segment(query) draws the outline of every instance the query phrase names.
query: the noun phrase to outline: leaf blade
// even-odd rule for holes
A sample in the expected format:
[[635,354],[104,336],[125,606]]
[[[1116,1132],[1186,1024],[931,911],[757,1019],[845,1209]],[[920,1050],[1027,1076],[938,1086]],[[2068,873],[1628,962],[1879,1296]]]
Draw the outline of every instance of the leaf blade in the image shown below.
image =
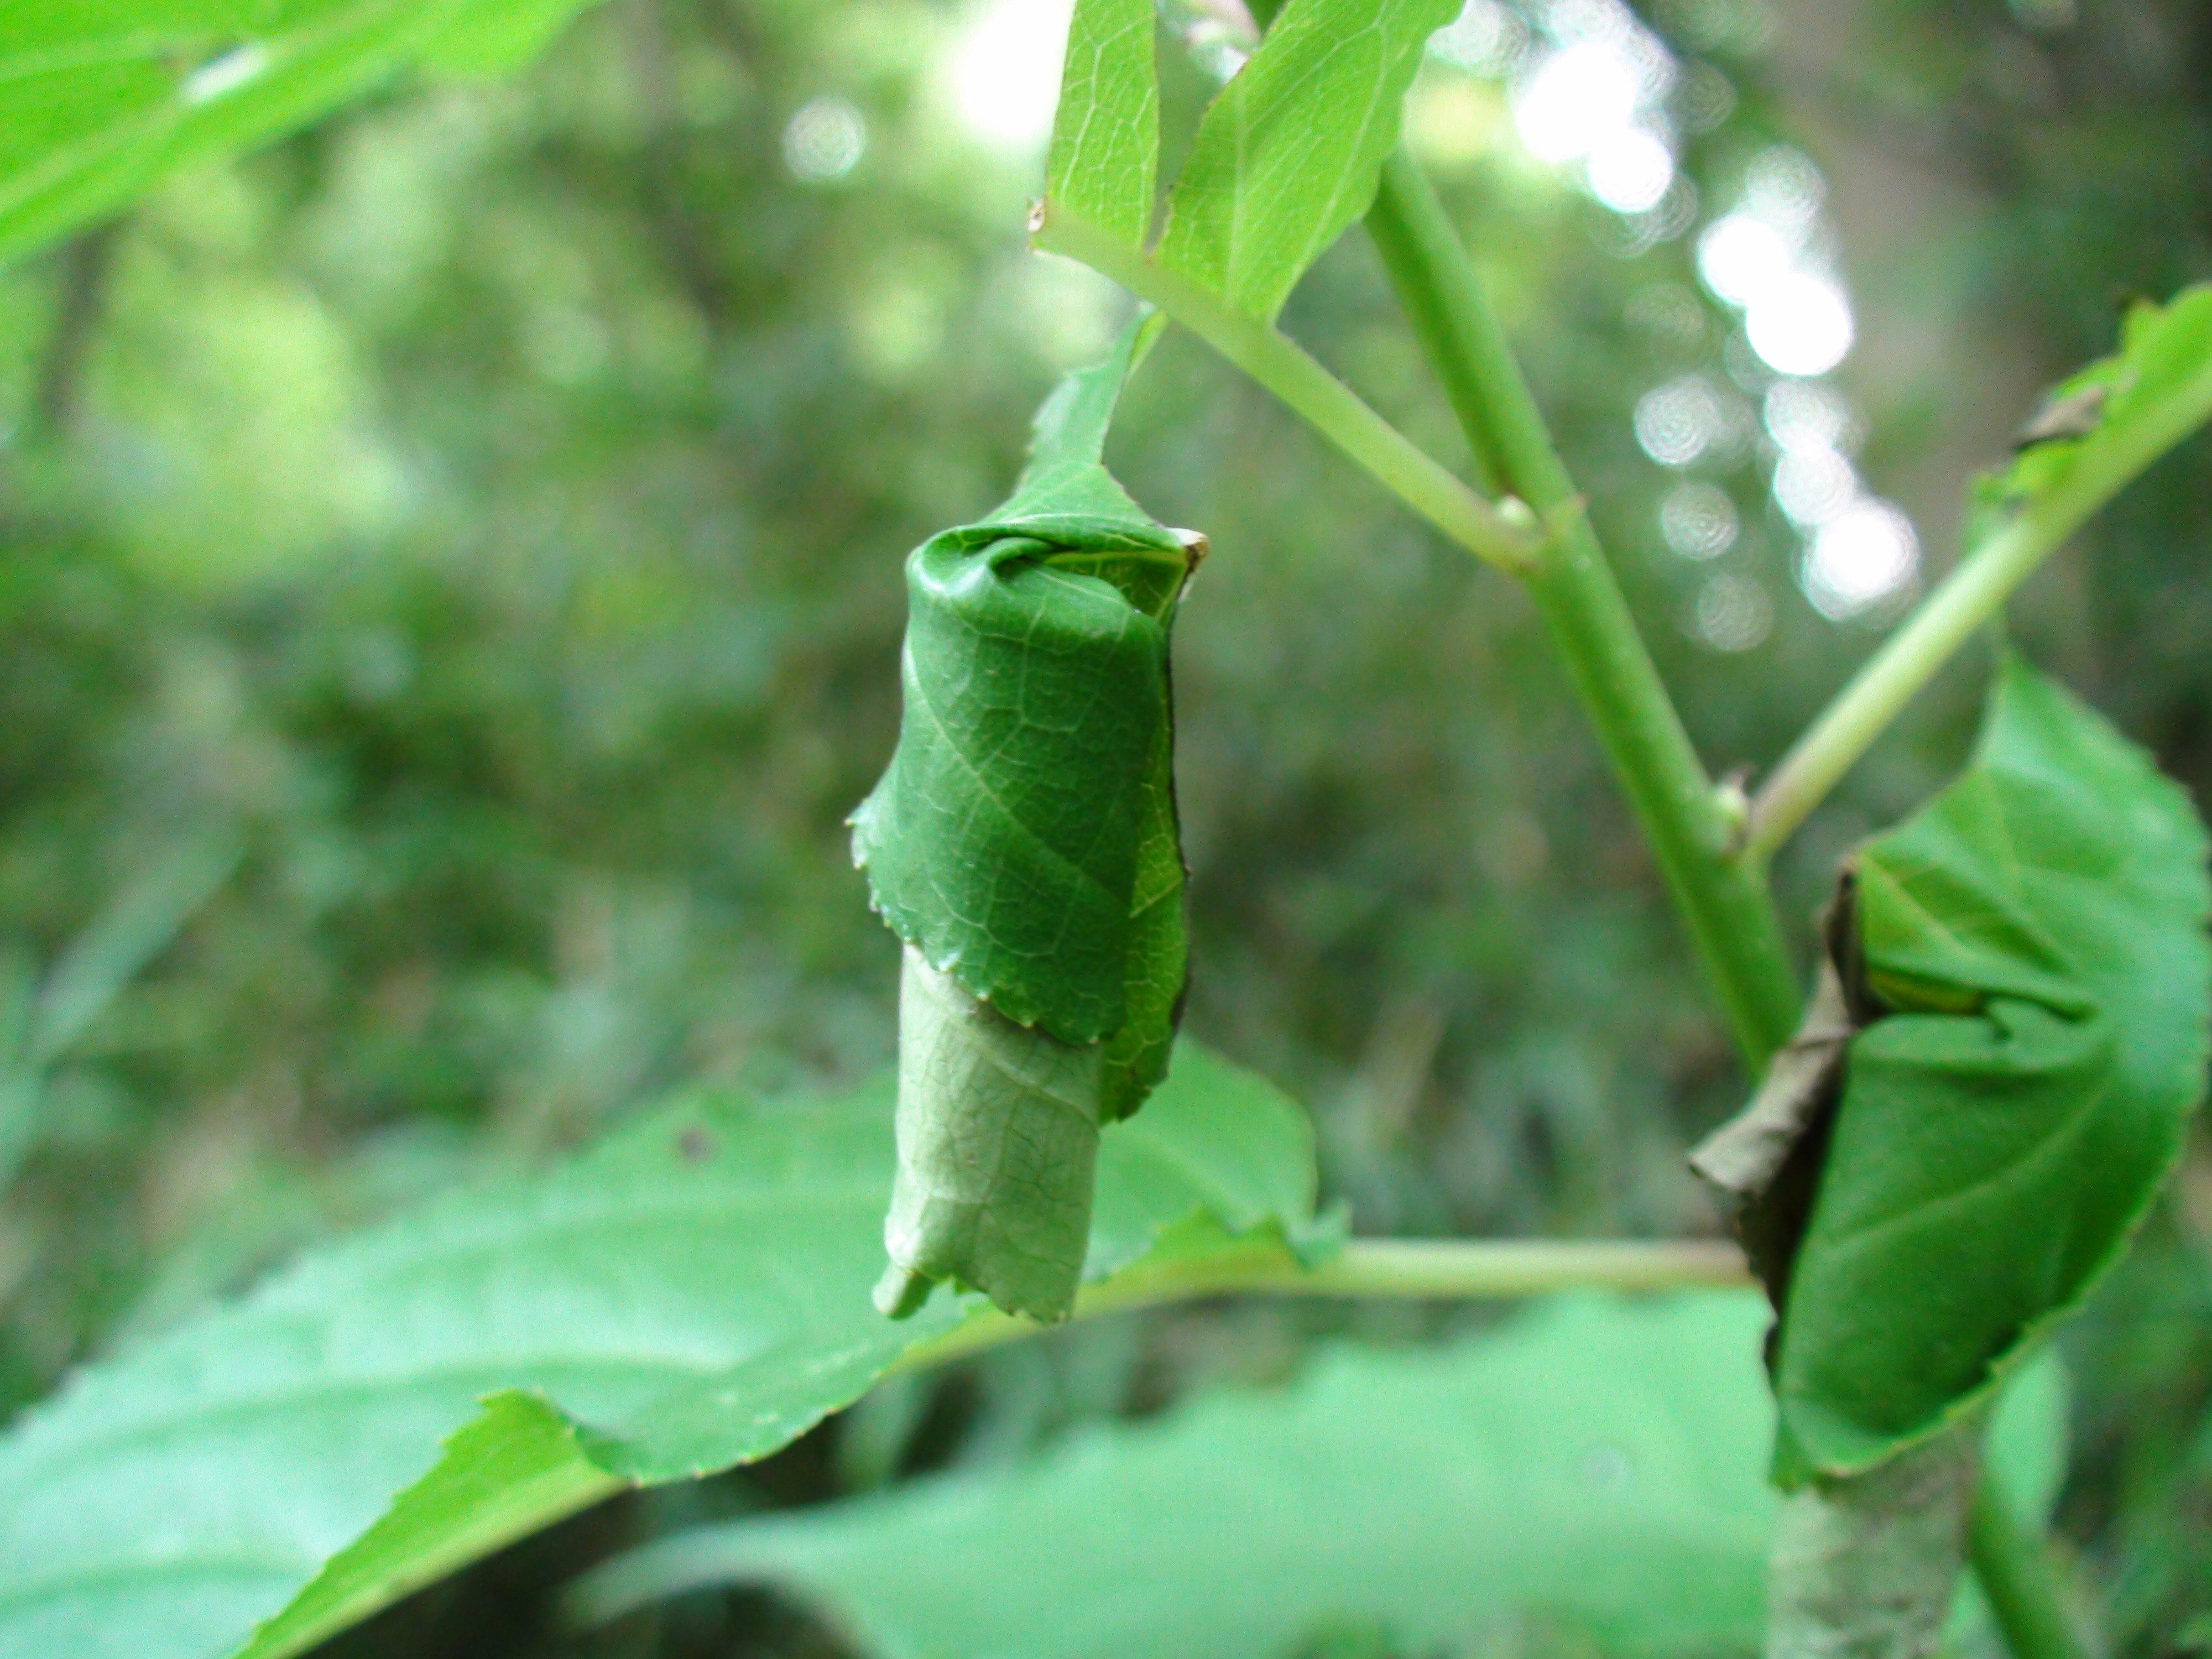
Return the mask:
[[1869,984],[1890,1011],[1851,1040],[1842,1097],[1810,1219],[1790,1271],[1775,1366],[1782,1412],[1776,1471],[1787,1482],[1869,1468],[1972,1409],[2049,1324],[2073,1308],[2117,1259],[2180,1152],[2186,1121],[2202,1093],[2212,969],[2205,834],[2185,794],[2085,706],[2016,660],[2005,662],[1970,770],[1910,821],[1872,842],[1859,859],[1860,932]]
[[1153,0],[1080,0],[1073,15],[1047,167],[1047,194],[1125,241],[1141,244],[1148,231],[1154,201],[1158,143],[1158,106]]
[[237,4],[124,9],[79,2],[20,8],[0,30],[0,261],[17,257],[126,204],[180,167],[242,152],[307,124],[416,64],[483,72],[514,67],[591,0],[307,0],[284,7],[272,27],[271,9]]
[[[557,1515],[595,1485],[665,1480],[771,1451],[857,1394],[912,1344],[957,1326],[969,1307],[947,1299],[904,1328],[879,1320],[866,1294],[879,1266],[878,1207],[891,1170],[889,1082],[822,1102],[763,1103],[708,1094],[679,1100],[550,1176],[462,1195],[309,1257],[241,1303],[85,1372],[0,1439],[0,1650],[132,1654],[137,1659],[204,1659],[235,1650],[258,1620],[278,1617],[258,1656],[296,1651],[438,1570]],[[1157,1096],[1146,1143],[1106,1134],[1091,1272],[1100,1276],[1143,1255],[1164,1232],[1248,1179],[1274,1195],[1310,1193],[1312,1144],[1294,1109],[1279,1101],[1259,1137],[1266,1176],[1194,1179],[1254,1145],[1223,1133],[1205,1097],[1224,1069],[1204,1060]],[[501,1421],[535,1436],[538,1452],[508,1472],[540,1495],[519,1508],[496,1483],[462,1503],[486,1457],[515,1451],[495,1431]],[[480,1395],[535,1389],[544,1401],[535,1417],[507,1401],[480,1418]],[[407,1494],[398,1523],[373,1536],[395,1492]]]
[[[1761,1477],[1772,1409],[1754,1356],[1764,1311],[1753,1294],[1686,1294],[1641,1304],[1594,1295],[1556,1298],[1527,1310],[1503,1328],[1436,1349],[1334,1348],[1285,1390],[1205,1395],[1150,1422],[1094,1425],[1025,1467],[937,1476],[887,1495],[680,1535],[612,1564],[580,1586],[583,1607],[602,1618],[694,1585],[770,1582],[801,1589],[874,1652],[936,1659],[988,1651],[1049,1659],[1276,1659],[1327,1622],[1389,1632],[1395,1651],[1424,1651],[1528,1615],[1564,1624],[1596,1650],[1632,1656],[1753,1647],[1763,1626],[1765,1558],[1778,1500]],[[2053,1365],[2008,1395],[1991,1460],[2025,1509],[2045,1504],[2061,1428]]]
[[1158,259],[1264,322],[1272,320],[1305,270],[1372,202],[1382,161],[1397,139],[1401,105],[1429,35],[1457,15],[1454,0],[1290,0],[1255,53],[1209,106],[1171,197]]

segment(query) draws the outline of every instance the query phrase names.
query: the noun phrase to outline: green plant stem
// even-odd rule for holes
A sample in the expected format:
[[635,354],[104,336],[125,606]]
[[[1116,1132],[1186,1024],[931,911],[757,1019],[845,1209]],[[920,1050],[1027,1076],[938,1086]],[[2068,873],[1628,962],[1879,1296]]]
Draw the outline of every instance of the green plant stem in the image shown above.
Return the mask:
[[1993,1480],[1984,1474],[1972,1501],[1968,1519],[1968,1554],[1995,1619],[2011,1651],[2021,1659],[2092,1659],[2091,1650],[2065,1607],[2048,1550],[2036,1534],[2021,1525]]
[[[1555,531],[1546,560],[1527,580],[1663,871],[1750,1066],[1757,1073],[1796,1024],[1800,998],[1759,860],[1731,855],[1729,824],[1660,681],[1505,337],[1440,201],[1418,165],[1401,150],[1387,161],[1367,226],[1424,349],[1438,373],[1481,467],[1531,505]],[[2014,1583],[2048,1583],[2038,1540],[2016,1534],[2006,1559]],[[2076,1652],[2037,1644],[2004,1620],[2017,1659],[2081,1659]],[[1995,1604],[2000,1599],[1978,1542],[1972,1555]],[[2115,477],[2096,501],[2125,480]]]
[[[1079,1293],[1073,1317],[1079,1320],[1170,1303],[1231,1294],[1442,1300],[1521,1297],[1579,1288],[1646,1291],[1693,1285],[1740,1285],[1752,1283],[1742,1256],[1735,1245],[1717,1241],[1632,1242],[1352,1240],[1334,1255],[1308,1267],[1276,1239],[1256,1238],[1204,1254],[1139,1263]],[[908,1349],[892,1367],[896,1370],[919,1370],[1039,1333],[1044,1327],[985,1307],[953,1330]]]
[[1752,803],[1741,856],[1746,864],[1759,865],[1784,843],[1917,693],[1977,629],[1996,615],[2011,593],[2094,513],[2154,461],[2212,416],[2212,362],[2159,406],[2085,442],[2069,475],[1969,555],[1887,641],[1796,744]]
[[1802,998],[1778,915],[1761,878],[1730,856],[1736,828],[1723,807],[1667,693],[1510,348],[1442,204],[1418,164],[1401,150],[1388,160],[1367,227],[1422,346],[1438,374],[1483,470],[1530,505],[1553,532],[1543,556],[1524,577],[1682,915],[1747,1065],[1756,1073],[1796,1026]]
[[1533,523],[1520,521],[1484,499],[1405,437],[1312,357],[1276,330],[1143,255],[1142,251],[1053,204],[1041,207],[1030,225],[1035,246],[1081,261],[1150,302],[1189,329],[1291,409],[1365,471],[1455,541],[1486,562],[1518,573],[1534,565],[1540,539]]

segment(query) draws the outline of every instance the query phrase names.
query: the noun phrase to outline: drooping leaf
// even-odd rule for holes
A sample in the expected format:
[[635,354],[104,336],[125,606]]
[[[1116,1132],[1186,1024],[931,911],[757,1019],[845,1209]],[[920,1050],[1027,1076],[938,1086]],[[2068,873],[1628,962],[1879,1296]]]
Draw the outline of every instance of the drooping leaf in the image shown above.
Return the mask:
[[1211,103],[1171,194],[1158,259],[1262,320],[1272,320],[1305,270],[1372,203],[1382,161],[1397,140],[1402,101],[1430,35],[1457,15],[1457,0],[1289,0],[1254,54]]
[[1203,539],[1160,526],[1138,508],[1102,465],[1103,442],[1122,384],[1159,326],[1148,316],[1132,324],[1104,362],[1069,377],[1040,410],[1030,463],[1009,501],[981,523],[933,537],[909,557],[902,731],[890,768],[854,817],[855,859],[867,872],[876,907],[908,946],[901,1002],[900,1166],[884,1237],[891,1264],[878,1294],[886,1312],[909,1314],[939,1281],[982,1290],[1006,1310],[1057,1319],[1072,1306],[1087,1224],[1091,1160],[1099,1126],[1133,1111],[1162,1074],[1185,979],[1182,867],[1174,802],[1167,637],[1175,607]]
[[1856,937],[1867,990],[1881,1013],[1851,1039],[1809,1218],[1790,1267],[1774,1357],[1781,1416],[1776,1470],[1785,1483],[1869,1469],[1975,1407],[2039,1331],[2070,1308],[2117,1259],[2180,1151],[2187,1118],[2203,1091],[2212,989],[2205,835],[2185,795],[2087,707],[2015,659],[2006,661],[1971,766],[1924,810],[1862,849],[1856,867]]
[[[203,1659],[238,1651],[258,1620],[276,1619],[246,1650],[260,1659],[296,1652],[434,1577],[624,1485],[668,1480],[768,1454],[855,1396],[914,1342],[956,1326],[973,1306],[945,1299],[911,1326],[890,1326],[870,1307],[882,1195],[893,1164],[888,1079],[829,1100],[765,1103],[709,1095],[677,1102],[553,1175],[460,1195],[308,1258],[235,1306],[82,1373],[0,1441],[0,1653]],[[1310,1215],[1314,1182],[1310,1135],[1295,1106],[1223,1063],[1187,1048],[1139,1133],[1104,1137],[1087,1272],[1101,1276],[1129,1264],[1194,1213],[1235,1231],[1272,1223],[1295,1232]]]
[[[912,1659],[1019,1653],[1028,1659],[1278,1659],[1316,1627],[1351,1625],[1386,1629],[1404,1650],[1421,1652],[1522,1616],[1556,1621],[1609,1654],[1638,1655],[1751,1648],[1761,1632],[1765,1554],[1778,1501],[1762,1475],[1773,1413],[1754,1353],[1764,1311],[1754,1296],[1724,1291],[1637,1304],[1599,1296],[1562,1297],[1524,1313],[1499,1332],[1425,1351],[1334,1350],[1285,1391],[1205,1395],[1163,1422],[1091,1428],[1026,1468],[940,1477],[884,1496],[681,1535],[614,1564],[586,1584],[581,1600],[601,1615],[699,1583],[770,1581],[802,1590],[872,1653]],[[2026,1512],[2047,1502],[2060,1423],[2056,1367],[2041,1367],[2008,1395],[1993,1459]]]
[[1154,0],[1079,0],[1072,21],[1047,169],[1047,195],[1101,228],[1132,244],[1141,244],[1148,233],[1153,204],[1158,143]]
[[179,166],[240,152],[278,137],[380,85],[412,64],[477,73],[513,67],[537,49],[587,0],[175,0],[125,6],[94,0],[43,0],[0,9],[0,260],[16,256],[129,202]]
[[899,1164],[883,1234],[890,1266],[876,1293],[878,1305],[893,1317],[907,1317],[927,1299],[933,1283],[946,1281],[984,1290],[1004,1310],[1051,1320],[1071,1312],[1088,1231],[1103,1089],[1104,1042],[1064,1042],[1042,1030],[1018,1024],[931,967],[920,951],[909,945],[902,953],[900,1026]]

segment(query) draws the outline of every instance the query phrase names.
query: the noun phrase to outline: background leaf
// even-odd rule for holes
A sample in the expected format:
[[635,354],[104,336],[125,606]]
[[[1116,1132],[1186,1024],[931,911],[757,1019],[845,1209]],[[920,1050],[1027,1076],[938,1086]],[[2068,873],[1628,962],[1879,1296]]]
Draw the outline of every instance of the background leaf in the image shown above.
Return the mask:
[[40,984],[33,964],[20,949],[0,952],[0,1190],[4,1190],[39,1138],[52,1073],[234,872],[243,849],[235,826],[222,823],[183,835],[118,892],[60,956]]
[[[769,1580],[804,1589],[873,1652],[911,1659],[1015,1652],[1036,1659],[1271,1659],[1326,1625],[1377,1626],[1415,1651],[1524,1617],[1552,1622],[1613,1654],[1755,1647],[1762,1627],[1764,1555],[1778,1501],[1762,1475],[1772,1410],[1755,1356],[1765,1308],[1753,1295],[1715,1292],[1638,1304],[1593,1296],[1559,1298],[1523,1313],[1501,1331],[1420,1352],[1338,1347],[1281,1393],[1212,1395],[1161,1423],[1092,1428],[1018,1473],[952,1476],[806,1515],[744,1522],[678,1538],[617,1563],[586,1586],[586,1601],[605,1613],[695,1583]],[[2053,1366],[2007,1399],[1993,1457],[2016,1501],[2041,1508],[2056,1484],[2062,1391]]]
[[1047,168],[1047,197],[1125,240],[1140,244],[1148,233],[1152,211],[1159,137],[1153,0],[1079,0],[1073,15]]
[[515,67],[589,0],[289,0],[262,5],[239,0],[166,0],[165,3],[120,6],[95,0],[46,0],[10,9],[0,22],[0,259],[19,253],[128,202],[167,173],[185,164],[239,151],[273,138],[370,89],[407,64],[428,59],[453,71],[481,73]]
[[[948,1298],[902,1328],[881,1321],[867,1296],[880,1264],[879,1208],[892,1169],[888,1081],[826,1101],[766,1103],[708,1094],[678,1101],[552,1176],[453,1198],[301,1262],[239,1305],[82,1374],[0,1444],[0,1651],[187,1659],[229,1652],[414,1482],[396,1513],[250,1650],[259,1656],[294,1652],[423,1580],[623,1484],[671,1479],[766,1454],[855,1396],[911,1342],[957,1325],[968,1308]],[[1199,1213],[1235,1227],[1268,1218],[1293,1230],[1311,1213],[1311,1137],[1296,1107],[1224,1065],[1199,1055],[1158,1093],[1142,1135],[1105,1136],[1089,1272],[1103,1275],[1139,1257],[1164,1228]]]
[[1290,0],[1252,57],[1210,104],[1172,192],[1158,258],[1261,319],[1272,320],[1306,268],[1369,206],[1382,160],[1397,140],[1402,101],[1429,36],[1457,14],[1455,0]]
[[2187,1116],[2203,1093],[2212,994],[2205,835],[2185,794],[2086,706],[2017,660],[2006,661],[1971,767],[1922,812],[1867,845],[1857,860],[1857,908],[1868,986],[1889,1012],[1856,1036],[1813,1213],[1790,1273],[1775,1365],[1781,1413],[1777,1472],[1786,1480],[1871,1467],[1980,1398],[2037,1331],[2072,1306],[2117,1259],[2180,1151]]

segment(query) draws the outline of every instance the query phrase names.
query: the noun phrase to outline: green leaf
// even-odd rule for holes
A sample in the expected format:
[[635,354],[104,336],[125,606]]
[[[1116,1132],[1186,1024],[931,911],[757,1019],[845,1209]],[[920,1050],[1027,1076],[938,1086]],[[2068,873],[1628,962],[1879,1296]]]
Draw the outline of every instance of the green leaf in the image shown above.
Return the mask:
[[[684,1534],[614,1563],[581,1587],[584,1607],[600,1617],[702,1583],[773,1581],[803,1589],[872,1652],[912,1659],[1019,1653],[1028,1659],[1273,1659],[1322,1626],[1377,1625],[1417,1652],[1530,1615],[1568,1626],[1605,1652],[1635,1655],[1754,1647],[1761,1636],[1765,1553],[1779,1501],[1762,1477],[1773,1412],[1755,1353],[1765,1312],[1755,1295],[1723,1292],[1637,1302],[1596,1296],[1560,1297],[1523,1312],[1502,1330],[1429,1351],[1334,1348],[1285,1390],[1204,1395],[1162,1422],[1093,1426],[1024,1468],[942,1476],[885,1496]],[[1993,1455],[2011,1492],[2047,1500],[2058,1376],[2048,1365],[2008,1398]]]
[[0,21],[0,259],[19,255],[128,203],[179,167],[240,152],[301,126],[418,63],[476,72],[514,66],[590,0],[158,0],[125,6],[98,0],[43,0],[9,8]]
[[1004,1310],[1051,1321],[1072,1313],[1088,1230],[1103,1092],[1103,1043],[1070,1043],[1008,1019],[939,972],[911,945],[904,951],[899,1013],[900,1087],[896,1123],[899,1161],[883,1237],[890,1264],[875,1293],[878,1307],[896,1319],[911,1316],[938,1281],[980,1289]]
[[909,621],[902,662],[904,713],[897,748],[882,781],[854,816],[854,851],[885,920],[936,969],[1012,1021],[1078,1045],[1112,1036],[1127,1020],[1131,923],[1143,839],[1160,828],[1146,813],[1146,785],[1159,781],[1161,733],[1170,731],[1166,672],[1168,624],[1200,541],[1158,525],[1136,507],[1100,464],[1101,447],[1121,382],[1158,329],[1150,317],[1133,325],[1105,362],[1069,377],[1040,410],[1030,464],[1010,500],[979,524],[943,532],[908,559]]
[[[307,1258],[236,1305],[82,1373],[0,1441],[0,1652],[201,1659],[237,1651],[258,1620],[275,1620],[246,1650],[261,1659],[299,1651],[425,1582],[623,1486],[669,1480],[766,1455],[856,1396],[915,1342],[956,1328],[975,1306],[945,1299],[912,1325],[890,1326],[871,1309],[881,1196],[893,1168],[887,1079],[828,1100],[770,1103],[700,1094],[650,1115],[596,1151],[551,1175],[465,1194]],[[1294,1105],[1231,1067],[1186,1048],[1139,1133],[1105,1135],[1087,1273],[1100,1277],[1134,1262],[1168,1231],[1185,1250],[1193,1215],[1231,1229],[1302,1229],[1312,1214],[1311,1134]]]
[[1257,50],[1210,105],[1171,195],[1158,259],[1261,320],[1272,320],[1305,270],[1372,203],[1383,160],[1397,140],[1402,101],[1430,35],[1457,15],[1457,0],[1289,0]]
[[1160,325],[1146,316],[1132,324],[1104,362],[1069,377],[1040,410],[1030,463],[1010,500],[980,524],[943,532],[910,556],[901,738],[886,775],[854,817],[855,860],[867,871],[875,906],[909,947],[901,988],[900,1167],[884,1238],[892,1265],[878,1291],[886,1312],[909,1314],[939,1281],[983,1290],[1006,1310],[1058,1319],[1072,1307],[1087,1227],[1091,1164],[1098,1127],[1133,1111],[1164,1072],[1184,982],[1183,875],[1173,793],[1168,635],[1176,604],[1204,540],[1156,525],[1103,469],[1102,447],[1121,387]]
[[1072,18],[1059,100],[1048,155],[1047,195],[1127,243],[1141,244],[1149,229],[1154,197],[1158,143],[1158,96],[1154,55],[1155,17],[1153,0],[1079,0]]
[[1857,938],[1866,989],[1885,1012],[1853,1036],[1811,1215],[1789,1273],[1774,1368],[1781,1413],[1776,1474],[1787,1482],[1870,1468],[1973,1408],[2039,1332],[2072,1307],[2115,1261],[2179,1153],[2187,1119],[2203,1091],[2212,989],[2205,836],[2185,793],[2087,708],[2015,659],[2003,664],[1976,755],[1965,774],[1912,819],[1869,843],[1856,860]]
[[2201,422],[2202,392],[2195,389],[2212,360],[2212,285],[2185,289],[2164,306],[2142,301],[2128,310],[2118,352],[2090,363],[2051,389],[2021,434],[2019,447],[2008,465],[1976,478],[1970,497],[1970,545],[1985,539],[2007,519],[2070,484],[2110,473],[2117,458],[2130,457],[2123,476],[2130,476]]
[[1061,566],[1049,556],[1060,547],[1138,552],[1173,542],[1124,536],[1089,520],[1034,526],[1053,536],[1011,534],[996,523],[942,532],[908,562],[908,622],[902,661],[903,720],[890,768],[854,817],[854,848],[885,921],[936,968],[1018,1026],[1039,1026],[1066,1044],[1092,1043],[1120,1029],[1127,1016],[1125,975],[1138,853],[1140,790],[1157,734],[1168,720],[1165,629],[1107,581]]
[[457,8],[450,21],[424,46],[422,66],[433,74],[459,79],[498,78],[519,71],[541,53],[574,15],[597,0],[480,0]]

